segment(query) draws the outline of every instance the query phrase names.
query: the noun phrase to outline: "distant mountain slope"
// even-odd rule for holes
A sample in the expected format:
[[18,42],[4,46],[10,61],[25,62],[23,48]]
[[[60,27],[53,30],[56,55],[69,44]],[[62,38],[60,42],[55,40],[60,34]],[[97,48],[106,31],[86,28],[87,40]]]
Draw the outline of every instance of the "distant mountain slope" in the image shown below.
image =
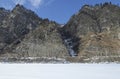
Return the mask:
[[0,8],[0,26],[3,20],[10,12],[9,10],[5,10],[4,8]]
[[70,19],[64,26],[57,23],[53,21],[46,19],[39,18],[33,11],[27,9],[23,6],[18,4],[15,7],[12,11],[6,10],[4,8],[0,8],[0,61],[13,61],[13,62],[17,61],[21,61],[34,62],[34,61],[41,62],[41,61],[50,62],[52,61],[61,62],[65,63],[66,61],[75,62],[111,62],[120,61],[120,7],[116,5],[114,5],[110,3],[105,3],[103,4],[98,4],[94,6],[86,5],[83,6],[78,13],[74,14]]
[[36,57],[53,58],[64,58],[64,60],[67,55],[68,57],[68,53],[66,48],[62,41],[61,35],[60,34],[58,30],[58,28],[60,25],[55,22],[51,21],[50,21],[47,19],[42,19],[38,17],[35,13],[30,10],[27,9],[21,5],[17,4],[13,10],[8,12],[9,13],[5,13],[6,10],[2,12],[0,11],[2,14],[6,14],[0,21],[1,21],[0,30],[0,49],[1,57],[14,58],[32,57]]
[[45,19],[44,23],[42,22],[44,24],[42,24],[37,28],[33,31],[26,35],[23,41],[19,44],[17,46],[15,51],[21,55],[23,57],[46,57],[50,58],[53,57],[60,58],[64,58],[68,56],[69,56],[66,48],[62,41],[61,36],[58,31],[57,28],[58,25],[56,23],[48,21],[48,20],[46,21]]
[[[78,61],[89,62],[96,62],[113,61],[120,61],[120,7],[116,5],[114,5],[110,3],[106,3],[102,4],[94,6],[84,5],[78,13],[72,16],[68,23],[63,27],[64,33],[64,34],[68,35],[69,33],[69,38],[73,39],[73,40],[74,44],[74,45],[73,49],[78,53]],[[76,39],[78,40],[74,41]]]

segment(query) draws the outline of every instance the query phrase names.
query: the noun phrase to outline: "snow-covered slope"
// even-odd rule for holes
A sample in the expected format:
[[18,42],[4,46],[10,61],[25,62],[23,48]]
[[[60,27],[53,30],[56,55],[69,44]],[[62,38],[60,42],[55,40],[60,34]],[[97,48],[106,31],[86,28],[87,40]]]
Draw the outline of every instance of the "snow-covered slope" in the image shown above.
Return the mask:
[[120,64],[0,64],[0,79],[120,79]]

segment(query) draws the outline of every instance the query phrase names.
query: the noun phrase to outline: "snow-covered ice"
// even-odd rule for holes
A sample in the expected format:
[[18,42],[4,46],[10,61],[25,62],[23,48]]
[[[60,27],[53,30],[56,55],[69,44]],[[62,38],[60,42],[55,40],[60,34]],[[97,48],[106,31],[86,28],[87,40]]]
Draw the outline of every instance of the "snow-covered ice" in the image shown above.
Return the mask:
[[0,79],[120,79],[120,64],[0,64]]

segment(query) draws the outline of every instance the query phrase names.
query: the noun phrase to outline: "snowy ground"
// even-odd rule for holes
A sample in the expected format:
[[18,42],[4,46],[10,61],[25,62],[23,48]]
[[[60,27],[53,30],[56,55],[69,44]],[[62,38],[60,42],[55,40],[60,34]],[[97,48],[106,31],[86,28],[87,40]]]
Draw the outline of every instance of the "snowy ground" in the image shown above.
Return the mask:
[[120,79],[120,64],[0,64],[0,79]]

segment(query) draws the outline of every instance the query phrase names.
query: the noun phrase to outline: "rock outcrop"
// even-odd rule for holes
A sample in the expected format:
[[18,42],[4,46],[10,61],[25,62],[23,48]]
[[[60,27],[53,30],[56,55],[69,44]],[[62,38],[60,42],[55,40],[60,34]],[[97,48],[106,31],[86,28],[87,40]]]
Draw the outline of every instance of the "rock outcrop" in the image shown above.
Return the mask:
[[20,53],[18,54],[22,56],[20,57],[43,57],[52,58],[50,57],[55,58],[66,58],[68,55],[67,49],[66,48],[62,41],[61,36],[58,31],[57,28],[58,25],[56,23],[47,21],[43,21],[45,22],[41,22],[44,24],[40,24],[40,26],[33,31],[26,35],[23,41],[19,44],[17,46],[15,50],[15,52]]
[[[120,61],[120,7],[116,5],[114,5],[110,3],[105,3],[103,4],[94,6],[84,5],[78,13],[72,16],[68,23],[63,28],[64,34],[69,35],[70,38],[73,39],[74,45],[73,49],[75,50],[78,55],[78,57],[75,58],[75,60],[81,62],[104,62],[109,61],[107,62],[116,61]],[[73,59],[70,60],[74,60],[74,58]],[[77,58],[77,60],[76,59]]]
[[3,20],[10,12],[10,11],[3,8],[0,8],[0,26]]
[[1,42],[0,43],[0,49],[2,54],[4,49],[5,50],[7,50],[5,49],[10,48],[9,45],[15,43],[19,42],[17,41],[20,40],[21,40],[25,37],[23,36],[27,34],[32,30],[33,30],[38,26],[39,26],[40,23],[42,19],[38,17],[35,13],[30,10],[28,10],[21,5],[18,4],[13,10],[8,12],[7,10],[3,9],[4,10],[1,14],[5,15],[3,17],[3,19],[2,17],[0,24],[1,22],[0,29],[1,30],[0,33],[1,31],[0,38]]
[[1,19],[0,20],[1,25],[0,26],[0,57],[7,58],[14,58],[18,59],[25,58],[40,58],[40,57],[45,59],[54,58],[60,58],[65,59],[66,56],[68,56],[68,53],[66,48],[64,44],[63,43],[61,36],[58,30],[59,24],[55,23],[57,22],[50,21],[47,19],[43,19],[38,17],[35,13],[30,10],[27,9],[21,5],[18,4],[13,10],[6,13],[3,13],[7,11],[3,9],[4,10],[1,15],[4,14],[5,16]]

